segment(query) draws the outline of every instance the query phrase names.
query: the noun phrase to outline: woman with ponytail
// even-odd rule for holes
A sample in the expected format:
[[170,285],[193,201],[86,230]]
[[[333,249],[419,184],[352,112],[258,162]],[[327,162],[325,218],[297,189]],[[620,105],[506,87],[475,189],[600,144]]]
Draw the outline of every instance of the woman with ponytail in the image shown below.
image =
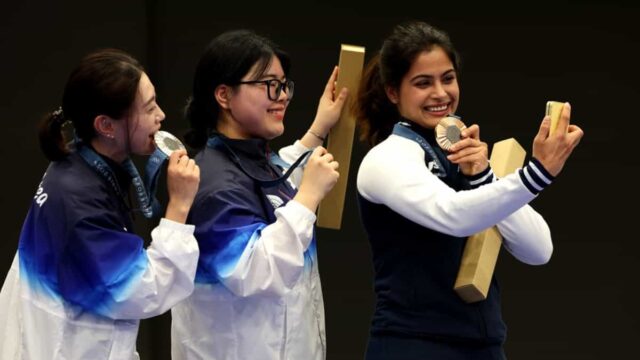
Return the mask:
[[446,151],[439,147],[434,130],[444,117],[455,114],[460,98],[459,80],[459,58],[447,34],[423,22],[410,22],[397,26],[383,44],[379,54],[370,61],[365,72],[357,101],[358,120],[363,139],[373,146],[363,159],[357,175],[357,186],[361,217],[371,245],[375,273],[374,286],[377,298],[366,356],[367,360],[416,359],[504,359],[503,345],[507,331],[501,317],[500,293],[496,278],[492,279],[487,299],[476,303],[465,303],[453,290],[467,236],[496,225],[504,239],[505,248],[520,261],[534,265],[547,263],[552,252],[550,232],[545,220],[528,205],[559,173],[583,134],[579,127],[569,124],[570,106],[565,104],[557,132],[549,136],[549,118],[545,117],[533,142],[533,158],[521,169],[497,181],[489,165],[487,145],[480,140],[478,125],[471,125],[460,132],[461,139]]
[[[194,226],[184,224],[199,183],[199,168],[184,150],[173,152],[169,158],[167,184],[170,199],[164,217],[151,234],[152,241],[148,248],[143,248],[143,239],[133,232],[132,215],[140,209],[147,218],[153,214],[149,206],[149,198],[129,155],[150,155],[155,150],[154,137],[165,117],[156,100],[154,87],[137,60],[120,50],[106,49],[88,54],[72,72],[65,87],[61,107],[43,119],[39,133],[41,148],[51,162],[36,192],[20,235],[18,250],[0,293],[0,358],[4,360],[120,359],[137,359],[136,342],[139,320],[162,314],[191,293],[199,251],[193,234]],[[69,124],[74,130],[76,138],[71,141],[63,135]],[[133,183],[140,203],[132,202],[129,193]]]
[[[195,234],[201,250],[194,293],[189,298],[172,309],[172,359],[242,360],[247,359],[325,359],[324,309],[318,271],[314,232],[315,212],[319,202],[337,181],[337,162],[320,144],[338,119],[346,97],[346,90],[334,94],[337,69],[333,71],[321,98],[316,117],[307,133],[292,145],[281,149],[278,156],[271,152],[267,142],[283,133],[285,112],[294,92],[293,82],[289,77],[289,58],[269,40],[252,32],[243,30],[224,33],[211,42],[200,60],[195,73],[193,93],[186,112],[193,128],[186,138],[188,145],[202,149],[195,158],[202,171],[202,181],[188,219],[196,226]],[[302,155],[314,149],[309,157]],[[305,160],[307,165],[295,168]]]

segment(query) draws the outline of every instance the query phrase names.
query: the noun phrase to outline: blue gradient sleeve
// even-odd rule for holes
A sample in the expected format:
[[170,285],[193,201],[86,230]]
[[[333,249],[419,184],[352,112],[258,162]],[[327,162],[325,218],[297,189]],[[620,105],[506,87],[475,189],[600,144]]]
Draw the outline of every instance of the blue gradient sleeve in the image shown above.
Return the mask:
[[135,235],[127,232],[114,230],[99,220],[91,219],[82,219],[73,229],[69,241],[75,246],[67,246],[62,253],[58,269],[59,289],[63,298],[84,308],[106,316],[110,316],[110,309],[117,303],[126,299],[132,290],[132,286],[138,281],[148,266],[148,260],[142,239]]
[[267,225],[263,223],[256,223],[234,228],[220,228],[212,227],[205,233],[200,233],[196,236],[199,240],[201,253],[196,276],[196,282],[207,283],[216,283],[224,279],[230,275],[235,268],[242,255],[248,247],[253,247],[260,236],[260,231]]
[[261,206],[256,196],[245,189],[239,188],[234,188],[223,191],[217,191],[209,196],[196,202],[191,210],[189,221],[196,226],[194,234],[198,242],[200,250],[200,255],[195,283],[219,283],[231,274],[247,247],[253,247],[260,237],[262,231],[268,224],[259,212]]

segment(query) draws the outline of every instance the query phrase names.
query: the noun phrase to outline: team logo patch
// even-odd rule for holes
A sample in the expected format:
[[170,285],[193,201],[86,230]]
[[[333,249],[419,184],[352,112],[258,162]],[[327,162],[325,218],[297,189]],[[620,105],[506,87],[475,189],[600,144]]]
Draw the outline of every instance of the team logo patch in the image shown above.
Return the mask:
[[284,201],[279,197],[275,195],[267,194],[266,196],[274,208],[278,208],[283,205]]

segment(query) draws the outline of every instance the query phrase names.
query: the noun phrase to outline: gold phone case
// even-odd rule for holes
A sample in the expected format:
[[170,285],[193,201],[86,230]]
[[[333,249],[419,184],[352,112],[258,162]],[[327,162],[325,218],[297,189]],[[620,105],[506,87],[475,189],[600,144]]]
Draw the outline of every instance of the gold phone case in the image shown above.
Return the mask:
[[555,132],[561,114],[564,103],[555,101],[548,101],[546,104],[546,110],[545,115],[549,115],[551,119],[550,130],[549,136]]

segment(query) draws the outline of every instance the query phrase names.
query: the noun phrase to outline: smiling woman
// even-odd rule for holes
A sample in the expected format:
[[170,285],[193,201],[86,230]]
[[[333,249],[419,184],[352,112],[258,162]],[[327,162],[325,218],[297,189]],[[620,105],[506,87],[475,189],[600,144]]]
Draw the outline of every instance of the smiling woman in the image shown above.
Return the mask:
[[[35,359],[137,359],[135,346],[139,320],[161,314],[191,293],[199,251],[193,233],[194,227],[184,223],[198,186],[199,169],[183,150],[172,153],[168,165],[167,186],[170,199],[165,216],[151,233],[152,244],[145,250],[142,239],[134,233],[129,188],[134,184],[141,201],[151,195],[146,193],[129,155],[150,155],[155,149],[153,138],[165,116],[155,101],[154,87],[138,62],[123,51],[108,49],[88,54],[70,75],[64,91],[62,107],[46,117],[40,127],[41,148],[51,162],[43,177],[20,234],[19,247],[0,294],[0,357],[4,360]],[[70,149],[62,135],[62,127],[71,124],[77,136]]]
[[374,145],[364,158],[358,171],[357,185],[361,216],[371,246],[375,273],[374,284],[377,300],[366,357],[370,360],[413,359],[502,359],[506,328],[501,316],[500,292],[495,277],[491,282],[488,298],[480,303],[466,304],[453,290],[467,236],[496,224],[504,239],[505,248],[519,260],[529,264],[544,264],[549,260],[553,248],[549,229],[544,219],[528,205],[558,174],[582,136],[580,128],[569,124],[570,108],[566,103],[562,115],[562,130],[550,136],[548,116],[544,119],[534,140],[532,160],[520,170],[497,181],[487,160],[487,145],[480,141],[478,125],[455,127],[461,140],[443,150],[438,145],[434,130],[444,118],[456,112],[461,93],[457,81],[459,59],[447,34],[421,21],[398,25],[383,43],[380,53],[371,60],[363,77],[357,104],[363,139]]
[[165,114],[157,104],[154,86],[146,74],[142,71],[139,81],[134,100],[130,108],[118,118],[114,118],[101,114],[97,116],[94,122],[98,133],[104,133],[109,135],[102,137],[98,136],[91,140],[91,144],[96,151],[118,162],[122,162],[132,153],[138,155],[149,155],[155,150],[154,135],[160,128],[161,123],[165,118]]
[[[248,359],[325,359],[324,309],[318,271],[314,231],[315,211],[320,201],[337,181],[337,162],[321,146],[321,140],[310,132],[325,136],[338,119],[346,97],[346,91],[334,96],[337,68],[330,76],[310,131],[292,145],[280,150],[278,157],[270,151],[268,141],[284,133],[284,116],[293,95],[293,82],[289,77],[289,57],[271,41],[252,32],[242,30],[223,33],[212,41],[201,58],[195,73],[193,92],[186,114],[193,128],[187,137],[187,144],[202,149],[195,158],[202,169],[202,182],[188,219],[196,225],[195,235],[201,250],[193,295],[172,309],[172,359],[196,358],[233,360]],[[295,166],[316,146],[303,169]]]

